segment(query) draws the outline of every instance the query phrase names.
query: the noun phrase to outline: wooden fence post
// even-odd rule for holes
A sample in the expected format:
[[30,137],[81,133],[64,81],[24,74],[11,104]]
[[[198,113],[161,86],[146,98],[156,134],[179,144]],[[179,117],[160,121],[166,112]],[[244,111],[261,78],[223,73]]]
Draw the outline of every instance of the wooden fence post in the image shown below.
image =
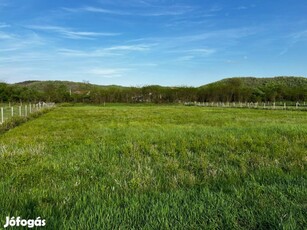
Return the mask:
[[12,105],[11,110],[11,117],[15,116],[14,115],[14,107]]
[[4,110],[2,106],[1,109],[1,125],[4,121]]
[[21,106],[19,106],[19,115],[21,118],[22,115]]

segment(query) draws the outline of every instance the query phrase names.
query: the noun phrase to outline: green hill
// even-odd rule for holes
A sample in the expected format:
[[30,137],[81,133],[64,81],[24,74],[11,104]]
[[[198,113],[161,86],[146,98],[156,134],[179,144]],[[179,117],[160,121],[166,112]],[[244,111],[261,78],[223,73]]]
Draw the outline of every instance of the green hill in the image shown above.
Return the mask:
[[267,78],[243,77],[228,78],[209,84],[201,86],[200,89],[207,95],[207,99],[215,101],[242,101],[246,100],[255,101],[260,101],[267,100],[265,101],[287,100],[291,101],[302,100],[307,100],[307,78],[301,77],[284,77]]
[[223,83],[228,84],[232,82],[233,80],[237,80],[241,81],[244,86],[257,88],[255,87],[266,87],[277,86],[295,87],[306,86],[307,84],[307,78],[301,77],[290,77],[278,76],[280,77],[266,78],[245,77],[229,78],[219,81],[212,84],[218,83],[216,84]]
[[92,103],[115,102],[143,102],[162,103],[185,102],[193,101],[210,102],[255,101],[307,101],[307,78],[303,77],[282,77],[266,78],[244,77],[234,77],[225,79],[198,87],[167,87],[156,85],[150,85],[142,87],[127,87],[115,85],[97,85],[86,82],[56,81],[26,81],[10,85],[1,82],[0,89],[0,97],[2,101],[35,101],[39,100],[59,102],[87,102]]
[[[296,77],[278,76],[280,77],[267,78],[245,77],[240,77],[228,78],[198,87],[195,88],[200,88],[216,86],[230,86],[234,84],[234,83],[238,84],[242,87],[256,88],[273,87],[307,87],[307,78],[303,77]],[[127,87],[115,85],[101,85],[93,84],[85,82],[59,81],[25,81],[23,82],[15,83],[15,85],[23,86],[28,87],[35,90],[39,90],[39,91],[43,90],[46,86],[51,84],[57,87],[63,85],[72,90],[77,91],[85,89],[92,89],[97,87],[106,89],[109,88],[116,88],[120,89],[131,88]],[[164,87],[157,85],[144,86],[146,87],[163,88],[175,89],[173,88],[181,88],[179,87]]]
[[17,85],[21,86],[28,87],[35,90],[42,91],[47,87],[51,85],[52,85],[55,87],[64,86],[73,91],[91,90],[92,89],[97,87],[104,88],[125,88],[125,87],[114,85],[99,85],[93,84],[86,82],[81,82],[63,81],[26,81],[22,82],[16,83],[14,84]]

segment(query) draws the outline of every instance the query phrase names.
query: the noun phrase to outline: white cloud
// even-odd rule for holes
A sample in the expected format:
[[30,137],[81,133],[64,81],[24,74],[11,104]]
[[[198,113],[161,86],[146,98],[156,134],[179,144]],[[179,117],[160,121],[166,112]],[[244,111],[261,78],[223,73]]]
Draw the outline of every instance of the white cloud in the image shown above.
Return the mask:
[[24,34],[22,35],[2,32],[0,30],[0,41],[1,39],[0,46],[0,52],[7,52],[19,50],[24,49],[30,50],[33,48],[38,47],[45,44],[45,39],[44,41],[41,37],[34,33],[30,33]]
[[246,6],[241,5],[243,6],[239,6],[233,9],[237,10],[245,10],[249,8]]
[[147,45],[149,44],[138,44],[136,45],[123,45],[110,47],[105,49],[105,50],[114,51],[146,51],[150,49],[151,47],[155,45],[156,44]]
[[182,54],[186,54],[182,56],[181,57],[177,58],[177,60],[184,61],[190,60],[196,58],[202,57],[209,56],[215,53],[216,53],[216,51],[215,49],[203,48],[193,48],[195,49],[191,49],[185,50],[187,49],[179,50],[181,49],[173,50],[172,50],[167,53]]
[[307,30],[302,30],[304,31],[301,31],[294,33],[291,35],[290,36],[293,40],[294,42],[298,42],[298,41],[307,39]]
[[14,38],[14,35],[13,35],[9,33],[1,32],[0,30],[0,40],[10,40]]
[[108,10],[108,9],[101,8],[88,6],[88,7],[81,8],[78,10],[83,11],[98,13],[112,14],[119,15],[131,15],[131,13],[123,11]]
[[130,64],[130,66],[141,67],[155,67],[159,65],[156,63],[148,63],[144,62],[146,63],[140,62],[142,63],[136,63]]
[[27,52],[25,53],[17,53],[0,57],[0,62],[3,63],[17,63],[17,62],[21,63],[25,63],[38,62],[47,61],[51,59],[51,56],[47,54],[38,52]]
[[187,61],[191,60],[195,58],[196,57],[192,55],[188,55],[186,56],[179,57],[175,60],[180,61]]
[[7,28],[11,26],[5,23],[1,23],[0,21],[0,29],[3,28]]
[[234,8],[234,10],[248,10],[248,9],[256,7],[256,5],[254,4],[250,4],[252,5],[241,5]]
[[179,61],[189,61],[193,59],[206,57],[211,55],[215,53],[217,51],[214,49],[198,48],[194,48],[196,49],[184,50],[175,51],[172,53],[181,53],[186,54],[186,55],[178,57],[176,60]]
[[223,10],[223,7],[218,5],[216,5],[212,6],[209,10],[211,12],[219,12]]
[[65,56],[76,57],[99,57],[112,56],[116,56],[120,55],[113,52],[106,51],[105,49],[101,49],[97,48],[98,49],[90,50],[82,50],[64,49],[60,49],[56,52]]
[[306,41],[307,41],[307,30],[303,30],[291,34],[286,37],[287,39],[287,43],[285,47],[283,47],[283,49],[279,54],[280,56],[284,55],[294,46],[299,42]]
[[209,55],[215,53],[216,51],[215,49],[201,48],[194,48],[196,49],[192,49],[185,51],[187,52],[196,54],[201,55]]
[[27,28],[35,30],[47,31],[57,33],[63,36],[64,37],[72,39],[93,39],[100,36],[117,36],[121,34],[119,33],[111,33],[99,32],[79,31],[73,31],[72,29],[63,27],[56,26],[52,26],[34,25],[28,25]]
[[91,68],[93,69],[86,70],[85,73],[101,77],[106,78],[114,78],[121,77],[124,72],[128,70],[128,69],[109,68]]
[[224,39],[222,40],[231,39],[237,39],[241,38],[257,33],[257,29],[255,28],[251,28],[245,27],[247,28],[237,28],[221,30],[217,30],[203,33],[193,35],[189,35],[180,37],[178,37],[178,40],[184,40],[188,42],[204,40],[211,39]]
[[94,13],[98,13],[115,15],[128,16],[141,16],[148,17],[167,16],[171,16],[182,15],[188,13],[192,11],[192,8],[188,6],[181,6],[173,5],[175,6],[167,7],[151,7],[150,10],[147,7],[145,12],[144,8],[143,8],[132,11],[130,7],[130,11],[124,10],[112,10],[104,8],[98,7],[88,6],[80,8],[67,8],[63,7],[62,9],[68,12],[77,13],[85,12]]
[[130,12],[125,11],[111,10],[107,9],[98,7],[86,6],[88,7],[76,8],[69,8],[63,7],[62,9],[68,12],[75,13],[89,12],[90,13],[99,13],[115,15],[134,15]]
[[150,50],[151,47],[155,45],[156,44],[137,44],[133,45],[122,45],[114,46],[103,48],[98,48],[91,50],[82,50],[68,49],[64,48],[62,49],[58,49],[58,53],[66,56],[77,57],[96,57],[115,56],[119,56],[123,55],[123,52],[133,52],[131,51],[141,52]]
[[218,30],[213,30],[200,33],[182,35],[178,36],[175,35],[162,37],[151,37],[135,39],[129,41],[133,42],[137,42],[137,41],[145,43],[159,44],[159,49],[163,52],[172,53],[181,52],[185,52],[202,53],[207,55],[215,53],[217,49],[207,48],[198,48],[194,49],[189,47],[195,47],[197,44],[202,45],[219,46],[219,50],[226,46],[232,45],[239,41],[243,38],[259,33],[260,28],[254,27],[244,27],[240,28],[234,28]]

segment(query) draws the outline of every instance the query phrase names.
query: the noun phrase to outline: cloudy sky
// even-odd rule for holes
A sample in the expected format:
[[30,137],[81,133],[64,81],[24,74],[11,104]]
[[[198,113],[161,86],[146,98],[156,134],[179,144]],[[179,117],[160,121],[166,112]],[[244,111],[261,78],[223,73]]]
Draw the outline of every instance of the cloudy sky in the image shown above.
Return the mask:
[[10,83],[28,80],[59,80],[88,81],[92,83],[105,85],[112,84],[131,86],[140,86],[152,84],[175,86],[197,86],[228,77],[241,76],[267,77],[284,75],[299,76],[307,76],[307,7],[306,0],[280,0],[276,1],[258,0],[106,0],[54,0],[50,1],[36,0],[0,0],[0,80]]

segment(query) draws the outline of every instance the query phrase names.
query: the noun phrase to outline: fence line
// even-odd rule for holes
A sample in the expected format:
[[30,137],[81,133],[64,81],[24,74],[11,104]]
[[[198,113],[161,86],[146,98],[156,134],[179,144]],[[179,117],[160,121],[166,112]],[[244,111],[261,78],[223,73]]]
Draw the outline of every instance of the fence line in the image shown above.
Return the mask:
[[41,102],[34,104],[35,103],[31,103],[24,105],[11,105],[11,103],[8,104],[8,106],[2,106],[0,110],[0,125],[4,123],[6,120],[11,119],[15,117],[26,117],[32,114],[42,110],[46,108],[50,108],[55,106],[55,103],[50,103]]
[[296,103],[276,102],[225,102],[198,102],[194,101],[196,102],[185,102],[184,105],[189,106],[213,107],[234,108],[246,108],[255,109],[276,110],[306,110],[307,112],[307,105],[305,102],[301,103],[297,102]]

